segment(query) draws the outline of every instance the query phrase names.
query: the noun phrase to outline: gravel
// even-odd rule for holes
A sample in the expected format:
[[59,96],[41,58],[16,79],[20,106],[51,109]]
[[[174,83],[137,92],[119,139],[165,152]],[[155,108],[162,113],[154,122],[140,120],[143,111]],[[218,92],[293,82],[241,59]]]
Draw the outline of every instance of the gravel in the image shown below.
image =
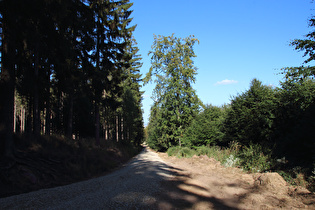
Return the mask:
[[157,201],[156,196],[159,192],[161,181],[166,180],[172,177],[170,166],[166,165],[160,157],[155,153],[150,151],[145,147],[143,151],[122,168],[108,175],[81,182],[59,187],[41,190],[24,194],[9,197],[0,199],[0,209],[139,209],[153,207]]

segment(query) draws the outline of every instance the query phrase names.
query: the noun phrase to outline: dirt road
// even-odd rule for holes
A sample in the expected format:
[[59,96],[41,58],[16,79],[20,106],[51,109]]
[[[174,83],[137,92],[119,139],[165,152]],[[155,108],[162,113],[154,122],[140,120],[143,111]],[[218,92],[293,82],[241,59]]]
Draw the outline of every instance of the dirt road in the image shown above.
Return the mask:
[[251,175],[243,173],[239,169],[225,168],[214,160],[206,157],[196,157],[189,159],[180,159],[169,157],[163,153],[157,154],[146,147],[140,154],[122,168],[108,175],[82,182],[60,187],[42,190],[25,194],[0,199],[0,209],[7,209],[247,209],[300,208],[315,208],[314,195],[302,189],[295,190],[290,188],[276,175],[265,177],[261,175]]

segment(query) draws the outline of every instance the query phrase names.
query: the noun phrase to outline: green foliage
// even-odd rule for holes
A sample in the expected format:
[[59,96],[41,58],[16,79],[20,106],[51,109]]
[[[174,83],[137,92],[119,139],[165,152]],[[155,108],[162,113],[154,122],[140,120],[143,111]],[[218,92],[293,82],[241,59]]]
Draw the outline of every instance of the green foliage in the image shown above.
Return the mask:
[[143,92],[139,91],[141,86],[139,83],[142,82],[140,71],[142,65],[141,60],[141,56],[138,54],[139,50],[136,46],[136,40],[132,38],[132,42],[128,45],[126,57],[129,57],[129,62],[125,70],[127,76],[123,83],[122,107],[123,127],[123,132],[124,140],[132,143],[135,145],[140,145],[144,140],[144,130],[142,112],[141,108],[142,96]]
[[261,143],[269,141],[272,135],[272,129],[274,116],[275,102],[275,90],[268,86],[263,85],[259,80],[255,79],[251,82],[250,89],[244,93],[240,94],[232,99],[230,108],[227,114],[224,124],[225,135],[225,140],[229,142],[235,140],[243,144],[247,145],[251,142],[256,143]]
[[[314,30],[305,36],[308,38],[303,40],[301,39],[296,39],[293,41],[291,43],[292,46],[295,46],[295,50],[304,51],[304,57],[308,57],[304,62],[304,63],[308,63],[314,60],[315,60],[315,56],[314,52],[315,48],[315,38],[314,40],[315,35],[315,31]],[[314,17],[309,20],[309,24],[312,28],[313,27],[315,26],[315,21]]]
[[281,83],[282,88],[277,95],[278,103],[277,110],[275,113],[274,127],[276,132],[275,137],[277,145],[276,155],[281,157],[284,156],[293,161],[303,160],[305,164],[312,164],[315,147],[313,136],[313,131],[315,126],[315,122],[313,118],[315,115],[315,81],[309,77],[309,71],[304,68],[287,68],[286,70],[285,81]]
[[151,51],[148,55],[152,55],[151,60],[151,66],[149,71],[144,79],[144,83],[151,81],[153,76],[157,77],[155,81],[156,85],[153,94],[154,105],[151,109],[150,121],[148,128],[148,144],[152,147],[161,150],[165,150],[174,145],[181,145],[184,132],[192,120],[199,110],[200,102],[194,90],[191,86],[191,82],[195,82],[196,68],[194,67],[192,58],[196,57],[193,50],[193,46],[198,40],[191,36],[185,39],[177,38],[172,35],[168,37],[160,36],[155,36]]
[[222,141],[223,135],[224,135],[222,131],[223,122],[225,115],[225,107],[217,107],[209,105],[204,108],[204,110],[197,115],[187,129],[184,135],[183,144],[192,147],[204,145],[214,145],[218,142]]
[[246,170],[252,172],[263,172],[269,170],[272,166],[273,165],[271,160],[272,160],[270,151],[265,152],[261,145],[257,144],[250,144],[249,146],[245,146],[240,152],[238,156],[240,159],[240,165]]
[[[226,166],[238,166],[249,172],[262,172],[268,170],[277,170],[290,183],[308,187],[314,191],[314,156],[315,146],[314,135],[315,123],[314,119],[315,113],[315,66],[310,66],[283,68],[281,73],[285,76],[280,88],[274,88],[264,85],[257,79],[252,80],[248,90],[233,97],[229,106],[221,107],[207,106],[195,116],[190,125],[185,131],[182,142],[183,146],[194,149],[182,151],[180,147],[170,148],[168,153],[178,156],[185,154],[206,155],[214,158]],[[165,149],[173,145],[167,141],[163,142],[167,136],[163,131],[170,127],[164,111],[165,105],[161,105],[160,99],[163,103],[164,98],[155,98],[157,103],[153,110],[151,129],[155,128],[155,138],[160,140],[159,146]],[[308,33],[305,40],[295,40],[291,43],[297,50],[304,51],[307,58],[304,63],[309,63],[315,60],[315,32]],[[159,89],[154,93],[162,95],[166,93],[164,89],[166,82],[165,77],[161,75],[158,79]],[[310,26],[315,27],[315,20],[313,17],[310,21]],[[215,145],[227,146],[229,142],[233,142],[227,147],[220,147]],[[165,58],[162,53],[157,56]],[[164,66],[152,66],[155,68]],[[154,128],[153,123],[158,126]]]
[[177,146],[175,147],[171,147],[167,150],[167,154],[170,156],[175,156],[179,158],[184,157],[188,158],[193,156],[196,153],[195,150],[191,149],[187,147],[183,147]]
[[167,151],[168,156],[175,156],[180,158],[183,157],[191,157],[195,155],[199,156],[202,155],[206,155],[217,160],[221,162],[221,164],[227,167],[240,167],[247,171],[254,172],[262,172],[268,170],[273,166],[273,162],[269,151],[265,151],[260,145],[256,144],[252,144],[248,147],[246,146],[241,149],[240,145],[236,142],[232,142],[228,148],[221,148],[217,146],[209,146],[211,147],[205,146],[195,147],[194,149],[187,147],[180,147],[178,146],[174,147],[170,147]]
[[210,149],[213,147],[209,147],[207,146],[203,145],[201,146],[195,147],[196,153],[197,156],[204,155],[206,155],[210,157],[213,151]]

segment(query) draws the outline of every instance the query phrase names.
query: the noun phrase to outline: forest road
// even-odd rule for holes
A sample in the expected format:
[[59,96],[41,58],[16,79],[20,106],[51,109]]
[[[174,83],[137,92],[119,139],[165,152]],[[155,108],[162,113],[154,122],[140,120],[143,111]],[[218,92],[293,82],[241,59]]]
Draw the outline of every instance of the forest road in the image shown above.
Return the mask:
[[182,158],[170,157],[165,153],[157,153],[146,147],[141,152],[123,167],[108,175],[69,185],[49,189],[45,189],[33,192],[0,199],[0,209],[124,209],[229,209],[315,209],[315,194],[303,188],[289,186],[278,173],[261,173],[249,174],[237,168],[223,166],[215,159],[204,156],[194,156],[190,158]]
[[173,176],[172,168],[163,162],[157,153],[151,151],[145,147],[140,154],[135,157],[123,167],[116,171],[108,175],[81,182],[59,187],[41,190],[24,194],[9,197],[0,199],[0,209],[147,209],[158,208],[157,204],[157,200],[161,190],[160,185],[163,180],[167,180]]

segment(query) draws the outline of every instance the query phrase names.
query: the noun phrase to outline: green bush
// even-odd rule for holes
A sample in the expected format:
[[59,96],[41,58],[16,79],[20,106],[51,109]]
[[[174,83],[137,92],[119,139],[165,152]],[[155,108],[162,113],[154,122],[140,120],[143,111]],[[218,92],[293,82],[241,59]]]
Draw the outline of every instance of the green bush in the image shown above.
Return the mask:
[[240,159],[240,163],[243,169],[244,169],[251,172],[262,172],[270,169],[272,165],[271,157],[270,152],[266,151],[264,153],[262,146],[258,144],[250,144],[248,147],[246,146],[241,150],[238,156]]
[[191,157],[196,154],[196,151],[193,149],[186,147],[182,147],[179,146],[175,147],[171,147],[167,150],[167,154],[170,156],[175,156],[179,158],[183,157],[187,157],[187,158]]
[[176,146],[178,147],[170,147],[167,151],[168,156],[177,156],[177,154],[181,148],[182,147]]
[[195,147],[196,151],[196,155],[198,156],[202,155],[206,155],[210,157],[213,152],[209,147],[203,145],[199,147]]
[[215,145],[219,142],[221,142],[223,137],[222,128],[225,112],[225,107],[218,107],[210,105],[207,105],[202,112],[197,115],[185,132],[183,140],[183,145],[191,147],[196,147],[204,145]]
[[258,79],[253,79],[250,86],[250,89],[241,94],[237,95],[232,98],[230,108],[226,116],[224,123],[224,127],[225,141],[229,142],[235,140],[239,142],[243,145],[248,145],[252,142],[259,144],[261,143],[270,141],[273,134],[273,129],[272,129],[274,117],[273,111],[276,106],[276,99],[275,94],[277,91],[271,87],[264,85]]

